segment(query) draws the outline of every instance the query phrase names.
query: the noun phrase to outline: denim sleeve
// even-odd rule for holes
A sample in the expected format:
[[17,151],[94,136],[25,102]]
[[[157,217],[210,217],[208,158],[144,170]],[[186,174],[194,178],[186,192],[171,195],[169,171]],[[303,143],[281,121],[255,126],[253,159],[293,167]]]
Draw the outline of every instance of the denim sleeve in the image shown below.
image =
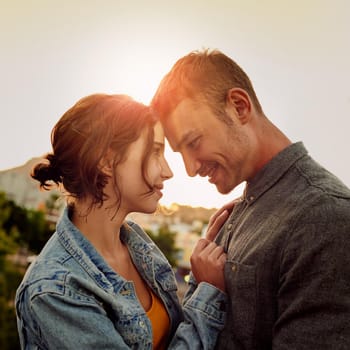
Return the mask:
[[217,338],[224,325],[226,314],[225,307],[227,300],[227,295],[215,287],[202,281],[195,290],[194,284],[191,285],[189,290],[186,294],[186,298],[183,305],[185,321],[181,322],[172,340],[168,349],[189,349],[193,350],[198,349],[214,349]]
[[[31,319],[35,321],[25,325],[21,323],[21,316],[18,320],[18,325],[21,330],[20,333],[22,337],[29,333],[24,327],[34,327],[30,330],[37,335],[40,342],[40,348],[47,349],[88,349],[102,349],[106,350],[111,349],[129,349],[116,329],[111,321],[96,303],[75,304],[73,300],[63,295],[46,293],[37,296],[29,303],[25,310],[21,310],[22,313],[30,312]],[[28,340],[21,339],[21,342],[28,344]]]
[[350,216],[350,207],[327,202],[327,205],[318,205],[304,213],[299,219],[294,229],[286,242],[281,263],[280,282],[278,293],[278,319],[274,327],[273,344],[273,349],[350,349]]

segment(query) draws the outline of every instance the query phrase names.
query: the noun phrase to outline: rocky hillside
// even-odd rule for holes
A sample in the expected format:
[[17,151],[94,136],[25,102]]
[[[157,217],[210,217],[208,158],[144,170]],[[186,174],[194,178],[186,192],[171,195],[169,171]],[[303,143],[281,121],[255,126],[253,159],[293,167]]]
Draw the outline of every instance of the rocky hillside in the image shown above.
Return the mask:
[[19,205],[29,208],[35,209],[41,207],[52,194],[52,191],[41,191],[39,188],[39,183],[30,177],[30,173],[33,166],[40,161],[41,158],[31,158],[28,162],[21,166],[6,170],[0,172],[0,191],[5,192],[8,197],[13,200]]

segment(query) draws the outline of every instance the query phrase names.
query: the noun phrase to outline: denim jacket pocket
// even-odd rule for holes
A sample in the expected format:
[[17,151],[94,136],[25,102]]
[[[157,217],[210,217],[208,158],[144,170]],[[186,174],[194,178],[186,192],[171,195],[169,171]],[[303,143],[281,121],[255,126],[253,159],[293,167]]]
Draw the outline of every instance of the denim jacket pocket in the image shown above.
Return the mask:
[[152,330],[150,322],[147,318],[146,314],[138,314],[136,311],[135,314],[127,314],[119,315],[119,317],[116,321],[116,328],[123,338],[125,342],[129,346],[134,349],[151,349],[152,345]]

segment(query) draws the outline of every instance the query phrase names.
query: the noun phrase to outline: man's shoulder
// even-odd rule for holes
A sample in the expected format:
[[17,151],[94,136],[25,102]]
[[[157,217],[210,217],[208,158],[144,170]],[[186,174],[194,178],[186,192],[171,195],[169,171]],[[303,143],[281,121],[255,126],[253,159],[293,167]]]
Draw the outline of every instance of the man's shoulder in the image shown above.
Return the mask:
[[309,155],[298,160],[295,165],[295,168],[300,178],[304,180],[306,184],[304,191],[306,192],[308,191],[313,193],[325,199],[328,197],[341,198],[346,200],[350,200],[350,189],[335,175],[312,158]]

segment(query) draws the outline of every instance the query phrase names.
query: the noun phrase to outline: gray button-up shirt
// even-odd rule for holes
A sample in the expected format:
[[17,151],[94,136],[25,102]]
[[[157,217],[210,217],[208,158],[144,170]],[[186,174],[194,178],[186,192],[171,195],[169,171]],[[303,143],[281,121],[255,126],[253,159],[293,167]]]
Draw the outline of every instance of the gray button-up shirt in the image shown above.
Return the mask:
[[244,197],[240,203],[236,205],[230,217],[216,240],[227,248],[228,260],[225,269],[229,306],[226,324],[217,344],[217,349],[309,349],[350,349],[350,190],[338,179],[314,161],[308,154],[302,143],[297,143],[288,147],[270,161],[247,186]]

